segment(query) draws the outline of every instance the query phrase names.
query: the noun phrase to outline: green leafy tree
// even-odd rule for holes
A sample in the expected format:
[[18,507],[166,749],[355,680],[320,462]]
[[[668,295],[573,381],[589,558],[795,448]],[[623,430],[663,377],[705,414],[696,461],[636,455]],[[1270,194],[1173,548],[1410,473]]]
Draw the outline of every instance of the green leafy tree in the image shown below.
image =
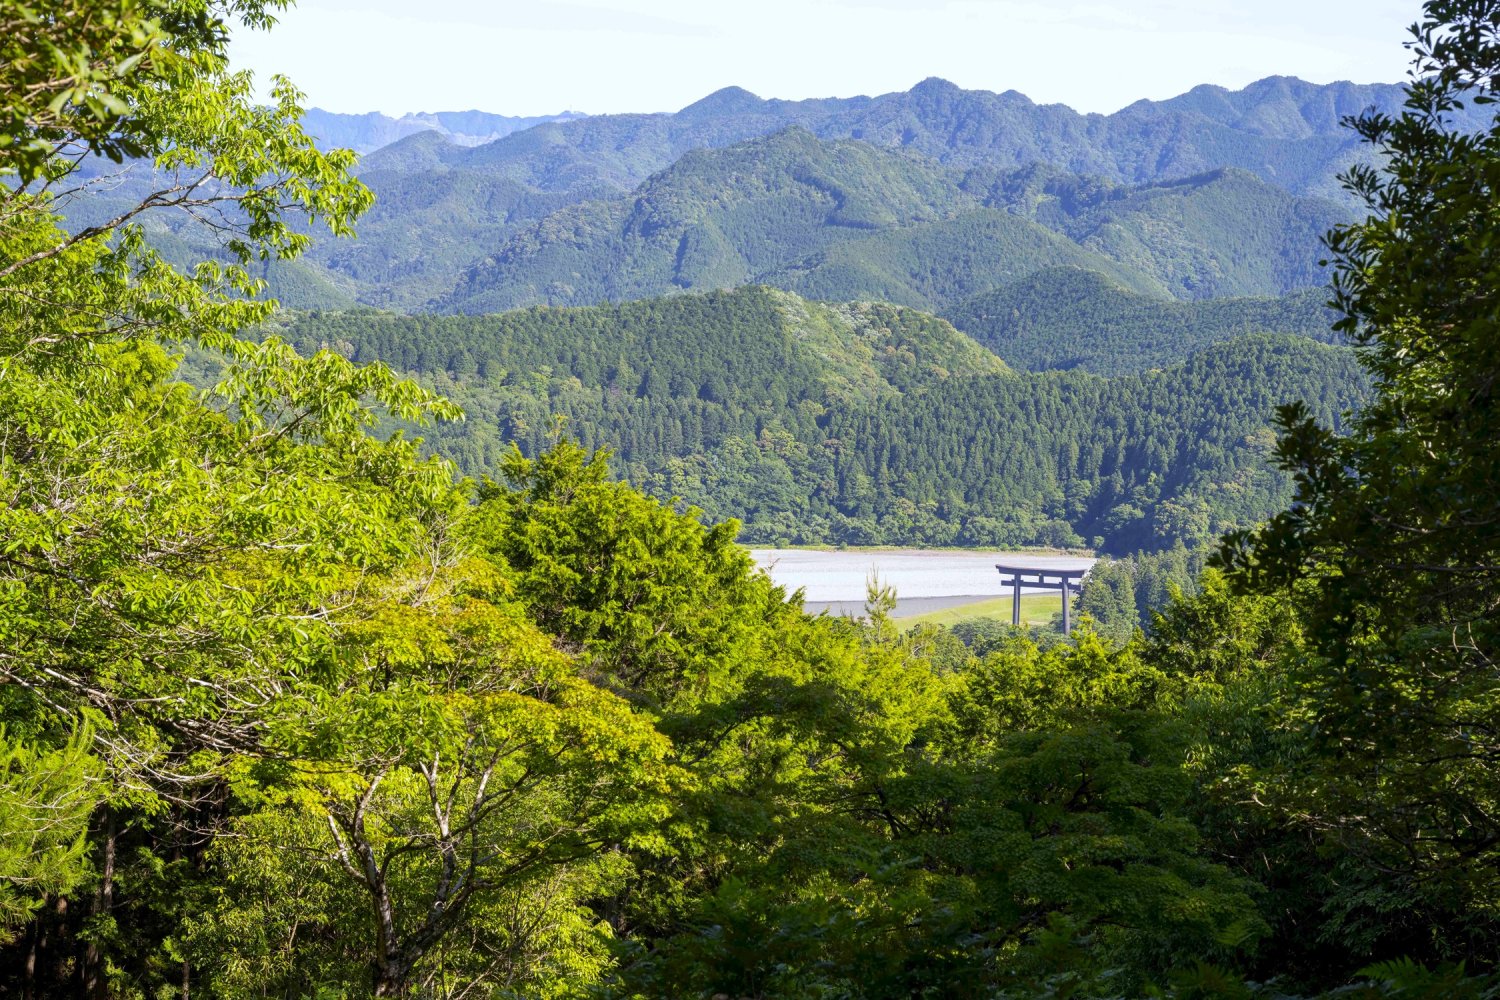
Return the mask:
[[[392,581],[389,593],[348,625],[336,655],[343,669],[339,685],[306,685],[269,712],[271,755],[239,763],[233,785],[246,810],[212,854],[228,880],[192,941],[202,966],[222,972],[226,992],[251,995],[273,983],[292,991],[303,981],[386,996],[424,989],[500,988],[547,996],[604,964],[604,937],[582,900],[614,889],[629,866],[618,848],[654,834],[671,780],[664,740],[622,701],[582,679],[574,667],[503,595],[509,587],[488,563],[468,557],[440,575],[418,567]],[[287,887],[288,899],[265,894],[265,882]]]
[[1344,435],[1334,434],[1297,406],[1284,409],[1278,457],[1298,477],[1295,504],[1259,531],[1230,537],[1220,558],[1248,588],[1291,587],[1303,604],[1310,655],[1296,674],[1296,697],[1286,713],[1312,735],[1316,751],[1303,774],[1264,776],[1289,810],[1366,864],[1368,873],[1328,905],[1349,928],[1419,912],[1401,944],[1417,955],[1493,961],[1500,926],[1493,915],[1500,900],[1500,792],[1494,778],[1500,762],[1500,686],[1494,671],[1500,574],[1500,410],[1496,392],[1500,339],[1493,299],[1500,275],[1493,248],[1500,225],[1500,131],[1492,116],[1475,132],[1454,120],[1469,105],[1488,115],[1500,91],[1500,6],[1490,0],[1429,0],[1411,34],[1416,67],[1400,114],[1368,113],[1350,122],[1383,156],[1381,169],[1355,167],[1345,183],[1371,210],[1367,221],[1336,229],[1330,238],[1339,329],[1359,344],[1378,391]]
[[[204,878],[202,846],[225,827],[228,766],[240,755],[265,755],[270,710],[332,654],[335,610],[357,599],[368,573],[423,552],[460,502],[445,464],[421,460],[412,441],[372,439],[370,402],[413,420],[457,411],[379,366],[359,367],[330,352],[304,358],[274,339],[254,343],[236,334],[272,314],[248,268],[256,260],[294,257],[307,244],[307,217],[345,233],[370,196],[347,172],[349,153],[320,153],[299,127],[296,92],[279,82],[269,107],[253,101],[250,77],[230,72],[224,55],[230,24],[265,25],[272,7],[259,3],[79,3],[36,11],[6,7],[22,26],[9,35],[0,171],[8,180],[0,206],[0,684],[9,761],[27,774],[3,781],[14,818],[51,816],[56,824],[7,832],[0,858],[9,916],[49,894],[4,973],[25,991],[72,988],[92,996],[191,984],[191,969],[175,944],[184,914],[176,902]],[[94,189],[84,168],[98,155],[144,157],[154,183],[149,195],[68,233],[52,215],[63,199],[86,204]],[[185,269],[170,265],[152,245],[141,220],[163,210],[211,221],[223,254]],[[228,364],[211,396],[170,381],[177,362],[165,346],[217,352]]]
[[81,882],[87,872],[85,825],[100,796],[99,761],[90,755],[90,734],[83,730],[56,749],[39,747],[34,740],[13,740],[0,729],[0,944],[29,917],[48,895],[67,892]]
[[[146,147],[123,122],[131,112],[127,94],[142,81],[163,81],[189,69],[187,58],[172,45],[173,38],[149,4],[129,1],[81,0],[56,4],[9,3],[0,17],[0,151],[22,182],[30,182],[43,172],[58,168],[54,158],[60,146],[80,140],[119,163],[124,156],[143,156]],[[205,19],[199,28],[211,27]]]

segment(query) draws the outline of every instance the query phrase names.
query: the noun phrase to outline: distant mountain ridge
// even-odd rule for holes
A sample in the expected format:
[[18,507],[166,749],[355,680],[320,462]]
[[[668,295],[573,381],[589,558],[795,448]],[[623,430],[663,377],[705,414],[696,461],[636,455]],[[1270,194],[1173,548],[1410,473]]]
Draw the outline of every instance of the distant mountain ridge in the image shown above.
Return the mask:
[[[538,291],[489,295],[471,279],[545,220],[554,233],[585,203],[627,202],[685,158],[798,129],[824,143],[852,140],[931,169],[946,168],[986,207],[1025,217],[1084,246],[1084,250],[1145,273],[1149,290],[1132,277],[1095,265],[1129,287],[1176,296],[1273,295],[1308,282],[1318,253],[1307,236],[1351,214],[1352,202],[1335,175],[1374,154],[1338,121],[1367,107],[1391,111],[1404,99],[1400,85],[1315,84],[1273,76],[1238,91],[1204,85],[1165,102],[1140,101],[1111,115],[1082,115],[1062,105],[1038,105],[1018,92],[969,91],[933,77],[904,92],[876,96],[792,101],[763,99],[741,88],[724,88],[674,113],[603,115],[539,123],[476,146],[460,145],[433,128],[414,132],[363,156],[357,171],[378,197],[356,243],[322,241],[307,261],[342,298],[389,309],[486,308],[550,300],[581,304],[635,294],[660,294],[674,288],[724,286],[727,281],[674,281],[664,285],[649,275],[620,275],[611,288],[582,291],[593,281],[586,269],[519,277]],[[850,260],[854,248],[809,248],[814,257],[777,262],[788,271],[740,264],[713,249],[718,239],[684,245],[685,264],[711,255],[713,264],[811,296],[846,299],[884,295],[924,309],[985,290],[986,285],[935,292],[891,260],[925,253],[955,222],[941,211],[902,246],[869,247],[884,260]],[[1220,209],[1233,216],[1262,207],[1267,221],[1249,244],[1237,240],[1246,230],[1217,224]],[[974,218],[950,235],[972,247],[1015,220]],[[1340,217],[1323,208],[1301,214],[1308,203],[1267,197],[1274,188],[1295,199],[1323,199],[1345,207]],[[1172,247],[1150,245],[1166,221],[1169,235],[1196,226],[1202,233]],[[502,127],[453,118],[449,132]],[[544,287],[558,281],[575,292],[552,296]],[[1197,213],[1190,226],[1170,216],[1177,211]],[[1055,256],[1039,264],[1092,265]],[[1210,190],[1196,191],[1204,177],[1220,177]]]
[[[1228,296],[1273,296],[1321,282],[1318,239],[1328,226],[1354,217],[1354,206],[1335,178],[1339,170],[1374,156],[1338,119],[1367,107],[1392,111],[1404,95],[1399,85],[1314,84],[1273,76],[1236,92],[1206,85],[1164,102],[1138,102],[1112,115],[1081,115],[1061,105],[1037,105],[1021,94],[968,91],[933,77],[900,94],[798,101],[765,100],[740,88],[725,88],[671,114],[611,115],[540,121],[470,111],[394,119],[309,112],[307,127],[322,141],[362,147],[407,134],[362,156],[356,171],[377,197],[354,242],[321,238],[295,267],[270,275],[271,291],[288,306],[476,310],[540,303],[579,304],[759,281],[823,300],[883,299],[937,312],[1047,266],[1091,269],[1138,293],[1189,300]],[[150,177],[141,173],[110,195],[123,203]],[[493,141],[463,146],[478,135],[505,131]],[[191,241],[183,219],[163,223]]]
[[[726,146],[798,124],[824,139],[850,138],[918,153],[948,165],[1014,168],[1042,162],[1071,172],[1133,185],[1180,178],[1221,167],[1240,167],[1296,194],[1339,195],[1333,175],[1357,157],[1358,139],[1338,124],[1341,118],[1370,107],[1389,112],[1400,106],[1404,92],[1400,85],[1338,83],[1319,85],[1288,77],[1270,77],[1236,91],[1206,85],[1164,102],[1139,101],[1111,115],[1081,114],[1063,105],[1039,105],[1020,93],[965,90],[937,77],[924,80],[908,91],[877,96],[793,101],[760,98],[736,86],[717,91],[675,113],[598,115],[575,121],[545,123],[445,159],[450,167],[506,165],[508,173],[550,190],[584,181],[631,189],[690,149]],[[1471,111],[1458,113],[1463,120],[1479,117]]]
[[470,147],[494,141],[515,132],[541,124],[570,121],[586,117],[585,113],[570,111],[544,116],[508,116],[474,110],[458,112],[412,113],[396,118],[376,112],[349,114],[310,108],[304,116],[304,128],[325,148],[349,148],[360,154],[372,152],[412,135],[427,132],[435,132],[454,145]]
[[1141,294],[1190,300],[1225,295],[1274,295],[1321,282],[1316,261],[1321,233],[1344,217],[1338,205],[1295,197],[1242,170],[1221,170],[1180,181],[1130,188],[1049,171],[1025,171],[1021,177],[991,170],[965,172],[857,140],[824,140],[794,125],[786,130],[725,148],[693,150],[625,196],[579,203],[526,225],[462,275],[452,294],[431,303],[440,309],[473,313],[536,305],[584,305],[755,283],[768,284],[821,300],[879,300],[938,311],[1037,270],[1062,265],[1096,271]]

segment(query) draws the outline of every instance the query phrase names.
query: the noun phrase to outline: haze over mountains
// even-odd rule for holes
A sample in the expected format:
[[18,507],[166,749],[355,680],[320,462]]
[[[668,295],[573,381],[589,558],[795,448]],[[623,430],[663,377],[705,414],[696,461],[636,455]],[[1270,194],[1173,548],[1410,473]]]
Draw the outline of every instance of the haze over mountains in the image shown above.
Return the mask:
[[459,146],[473,146],[496,140],[512,133],[538,124],[572,120],[587,116],[580,112],[567,111],[551,116],[514,117],[473,110],[464,112],[412,113],[396,118],[376,112],[346,114],[311,108],[303,118],[306,131],[325,148],[348,148],[362,154],[371,152],[410,135],[431,131]]
[[[738,87],[724,88],[674,113],[594,116],[578,122],[555,121],[476,156],[445,158],[449,163],[523,163],[548,150],[552,163],[582,166],[596,178],[628,190],[690,149],[723,146],[798,124],[822,138],[850,138],[917,152],[947,164],[1013,167],[1042,162],[1073,172],[1131,184],[1177,178],[1228,165],[1245,168],[1295,193],[1339,195],[1330,166],[1345,162],[1358,145],[1339,120],[1370,107],[1388,111],[1400,106],[1403,90],[1397,84],[1313,84],[1290,77],[1267,77],[1237,92],[1206,84],[1165,102],[1139,101],[1111,115],[1080,114],[1063,105],[1038,105],[1016,90],[1003,93],[964,90],[940,78],[925,79],[910,90],[877,96],[793,101],[760,98]],[[356,118],[313,110],[311,124]],[[439,114],[443,130],[452,116]],[[564,174],[552,181],[574,182]],[[485,115],[503,122],[524,121]]]
[[[409,134],[365,156],[359,172],[378,197],[355,244],[329,243],[275,289],[288,304],[472,311],[542,303],[585,304],[635,295],[763,282],[821,297],[876,297],[938,309],[1042,267],[1066,263],[1106,272],[1130,288],[1165,296],[1270,295],[1316,283],[1317,236],[1350,208],[1334,176],[1364,154],[1339,119],[1367,107],[1393,108],[1402,94],[1396,85],[1317,84],[1273,76],[1236,93],[1206,86],[1165,102],[1139,102],[1113,115],[1080,115],[1061,105],[1039,106],[1020,94],[966,91],[934,78],[894,95],[801,101],[764,100],[738,88],[723,89],[673,114],[606,115],[544,122],[479,145],[463,145],[432,129]],[[516,119],[433,116],[448,132],[511,127]],[[353,134],[360,121],[326,114],[313,125],[328,135]],[[910,260],[930,257],[934,244],[948,251],[931,276],[913,274]],[[857,189],[885,207],[871,216],[847,197]],[[1065,247],[1037,226],[1078,245]],[[885,190],[899,176],[907,191]]]

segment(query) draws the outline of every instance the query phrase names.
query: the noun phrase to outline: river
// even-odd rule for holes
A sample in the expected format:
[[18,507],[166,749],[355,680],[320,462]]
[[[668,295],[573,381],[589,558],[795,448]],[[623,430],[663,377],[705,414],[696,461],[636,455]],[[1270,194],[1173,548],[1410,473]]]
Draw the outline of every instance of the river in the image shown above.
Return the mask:
[[860,550],[752,549],[751,558],[777,582],[791,591],[804,587],[808,611],[828,610],[836,614],[858,614],[863,612],[867,580],[876,573],[882,582],[895,588],[898,599],[895,617],[905,617],[1003,595],[996,564],[1039,569],[1078,569],[1091,567],[1096,560],[1087,557],[1042,555],[999,551],[900,549]]

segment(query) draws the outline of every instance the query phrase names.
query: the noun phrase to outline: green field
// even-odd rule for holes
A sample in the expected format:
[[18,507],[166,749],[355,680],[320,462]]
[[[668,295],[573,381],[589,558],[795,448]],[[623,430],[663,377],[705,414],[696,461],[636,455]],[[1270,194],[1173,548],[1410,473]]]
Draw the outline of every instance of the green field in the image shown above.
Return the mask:
[[[979,618],[994,618],[1009,622],[1012,614],[1012,596],[985,598],[976,602],[898,620],[898,624],[903,628],[919,625],[934,625],[949,626],[964,620]],[[1021,607],[1022,623],[1045,626],[1060,609],[1060,597],[1056,594],[1031,594],[1022,596]]]

